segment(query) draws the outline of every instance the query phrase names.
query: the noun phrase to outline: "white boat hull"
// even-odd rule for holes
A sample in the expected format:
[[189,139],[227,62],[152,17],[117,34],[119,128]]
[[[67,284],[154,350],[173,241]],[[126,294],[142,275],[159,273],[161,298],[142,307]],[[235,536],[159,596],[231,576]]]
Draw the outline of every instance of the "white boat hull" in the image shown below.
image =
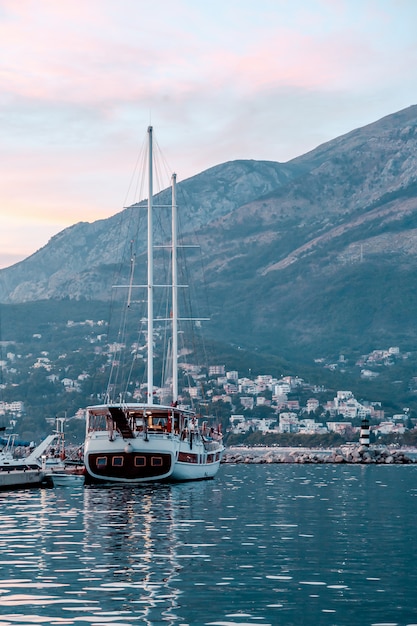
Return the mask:
[[[213,478],[218,471],[224,446],[221,442],[207,441],[197,432],[186,435],[167,431],[131,433],[129,437],[123,437],[120,432],[105,430],[96,430],[87,434],[84,450],[85,476],[86,483],[103,482],[138,484],[148,482],[201,480]],[[159,416],[162,410],[156,409]]]
[[10,468],[0,471],[0,490],[11,489],[15,489],[36,487],[45,486],[51,486],[51,484],[44,472],[36,469],[13,469]]
[[[168,451],[157,447],[144,449],[141,445],[133,446],[131,451],[125,453],[126,441],[121,449],[113,448],[107,451],[101,450],[95,453],[91,448],[85,453],[86,483],[99,482],[108,482],[136,484],[150,482],[203,480],[213,478],[218,471],[220,463],[220,453],[217,454],[218,460],[211,460],[207,463],[207,454],[201,455],[197,462],[180,461],[174,450]],[[113,460],[122,458],[124,468],[128,468],[127,472],[119,472],[113,466]],[[139,455],[149,467],[147,472],[141,465],[140,472],[135,465],[135,460]],[[105,458],[108,471],[100,471],[96,463]],[[157,472],[152,464],[158,459]]]
[[175,442],[167,436],[149,436],[148,442],[142,438],[125,440],[120,436],[116,436],[113,441],[109,441],[108,432],[95,432],[85,443],[84,454],[84,460],[86,471],[86,482],[112,482],[123,483],[128,482],[134,484],[144,482],[166,480],[171,475],[176,455],[176,449]]
[[80,486],[84,485],[84,475],[64,472],[52,472],[48,475],[52,481],[54,486]]
[[202,463],[197,465],[193,465],[177,461],[171,476],[171,480],[181,482],[181,481],[204,480],[214,478],[218,471],[220,463],[220,461],[212,463]]

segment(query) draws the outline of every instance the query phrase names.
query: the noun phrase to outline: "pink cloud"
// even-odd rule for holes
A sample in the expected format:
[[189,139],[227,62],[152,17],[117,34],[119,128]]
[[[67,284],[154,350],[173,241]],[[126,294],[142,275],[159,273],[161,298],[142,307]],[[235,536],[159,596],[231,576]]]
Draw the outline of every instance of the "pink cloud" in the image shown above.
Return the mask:
[[105,0],[58,2],[54,0],[3,0],[2,6],[6,16],[0,24],[0,42],[5,54],[0,74],[4,91],[14,100],[24,98],[55,105],[71,103],[93,107],[106,117],[124,102],[150,109],[160,105],[164,97],[179,102],[224,90],[228,96],[239,98],[258,92],[262,94],[284,87],[316,89],[328,92],[380,83],[388,67],[398,62],[372,32],[375,22],[383,29],[389,29],[388,15],[374,3],[358,3],[318,0],[314,5],[296,3],[289,9],[286,2],[266,3],[255,11],[248,4],[222,4],[220,13],[211,14],[192,2],[160,3],[160,8],[126,0],[119,6]]
[[[75,102],[113,98],[126,79],[125,71],[119,76],[119,70],[129,62],[129,67],[134,55],[127,44],[118,45],[100,35],[100,22],[105,34],[110,30],[103,21],[98,5],[94,2],[84,3],[29,2],[24,0],[19,4],[7,3],[13,13],[12,19],[5,20],[0,25],[0,39],[5,52],[2,73],[4,89],[21,96],[41,100]],[[141,55],[136,60],[139,70],[146,55]],[[98,11],[95,15],[90,11],[95,5]]]
[[[382,51],[375,48],[374,42],[366,40],[357,33],[345,31],[325,33],[319,37],[282,28],[274,34],[270,33],[243,53],[238,54],[232,49],[215,54],[215,61],[212,68],[211,81],[219,83],[232,74],[234,86],[238,85],[242,93],[268,89],[275,87],[292,87],[330,91],[349,86],[354,87],[360,84],[380,81],[390,62],[390,50]],[[227,69],[216,77],[216,66],[222,66]]]

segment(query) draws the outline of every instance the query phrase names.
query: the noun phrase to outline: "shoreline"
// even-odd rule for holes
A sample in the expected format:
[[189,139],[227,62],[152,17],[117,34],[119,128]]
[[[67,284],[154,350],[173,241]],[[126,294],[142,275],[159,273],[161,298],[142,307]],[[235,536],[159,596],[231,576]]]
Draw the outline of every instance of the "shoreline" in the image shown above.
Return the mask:
[[396,464],[413,464],[417,462],[417,449],[413,450],[413,457],[409,455],[411,451],[402,449],[377,446],[365,446],[358,444],[345,444],[335,448],[319,449],[280,447],[254,447],[232,446],[226,449],[223,454],[222,463],[241,464],[255,464],[290,463],[307,464],[385,464],[389,465]]

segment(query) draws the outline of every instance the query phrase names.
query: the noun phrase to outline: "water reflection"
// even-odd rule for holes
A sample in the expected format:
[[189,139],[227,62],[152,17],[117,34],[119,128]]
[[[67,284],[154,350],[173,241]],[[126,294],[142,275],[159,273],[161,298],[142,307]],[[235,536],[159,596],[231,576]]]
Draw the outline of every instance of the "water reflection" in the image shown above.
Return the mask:
[[169,485],[157,485],[139,488],[86,488],[84,492],[84,502],[83,525],[84,529],[83,552],[85,561],[94,560],[94,568],[84,581],[89,582],[96,580],[102,581],[98,586],[85,586],[85,591],[102,593],[101,605],[120,603],[119,613],[124,614],[133,612],[141,617],[142,623],[153,624],[157,613],[157,619],[174,625],[180,592],[174,580],[181,568],[178,562],[176,552],[177,538],[175,532],[175,518],[172,494],[173,487]]

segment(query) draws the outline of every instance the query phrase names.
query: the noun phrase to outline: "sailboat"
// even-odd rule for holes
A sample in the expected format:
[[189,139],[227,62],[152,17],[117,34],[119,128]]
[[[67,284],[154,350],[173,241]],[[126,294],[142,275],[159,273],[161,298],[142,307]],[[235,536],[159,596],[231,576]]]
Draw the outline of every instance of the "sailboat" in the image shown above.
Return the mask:
[[154,293],[155,284],[154,277],[153,204],[153,128],[148,127],[148,191],[147,214],[147,346],[147,396],[145,402],[114,402],[86,407],[86,431],[84,447],[85,483],[123,483],[133,485],[149,482],[202,480],[213,478],[218,471],[224,447],[220,428],[208,428],[207,421],[200,423],[201,419],[194,410],[180,404],[178,385],[178,275],[178,237],[176,191],[176,175],[172,174],[171,233],[171,290],[172,311],[170,318],[171,325],[172,399],[168,404],[156,404],[154,396]]

